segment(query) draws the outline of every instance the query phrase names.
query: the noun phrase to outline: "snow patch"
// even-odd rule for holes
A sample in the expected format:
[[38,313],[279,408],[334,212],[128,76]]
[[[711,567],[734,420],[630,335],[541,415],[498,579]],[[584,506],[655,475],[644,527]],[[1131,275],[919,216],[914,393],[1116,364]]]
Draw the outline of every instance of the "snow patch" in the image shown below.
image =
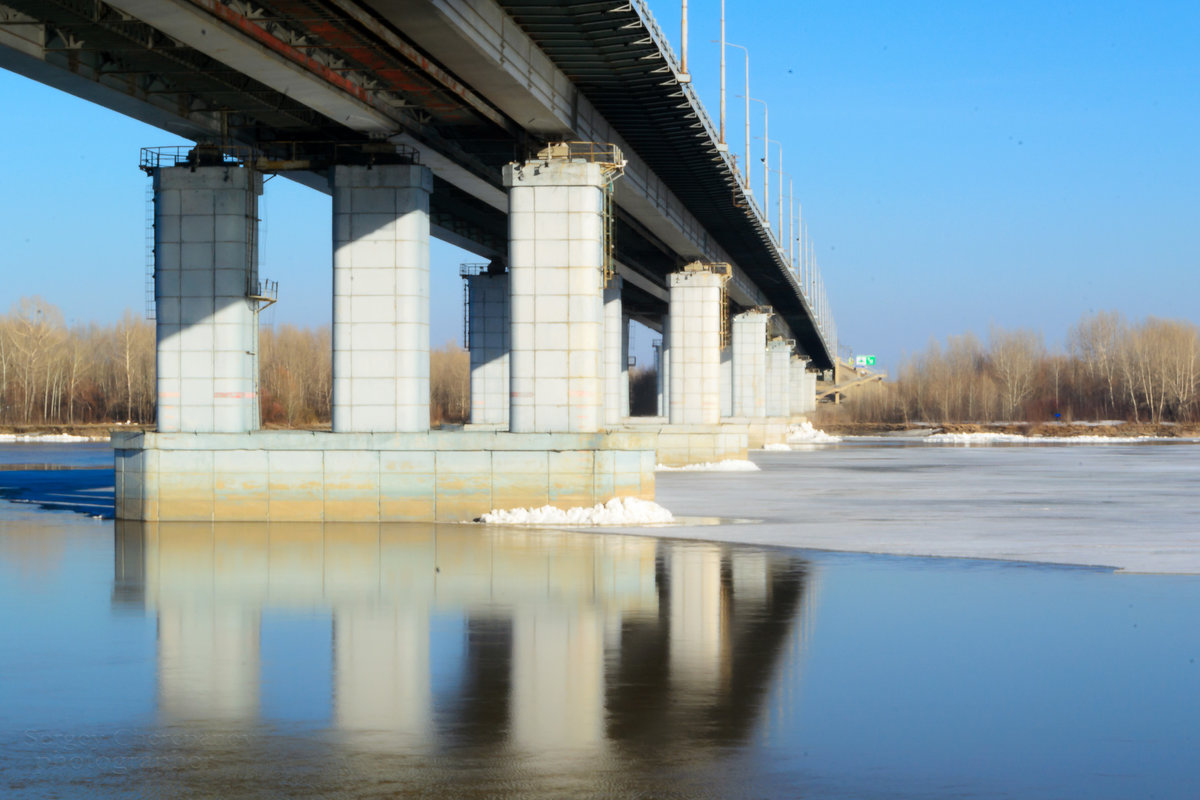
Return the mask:
[[765,443],[762,449],[765,451],[791,451],[792,448],[787,444],[779,443]]
[[800,423],[788,427],[787,443],[821,444],[842,442],[842,437],[828,434],[821,430],[814,428],[811,422],[806,420]]
[[0,442],[7,443],[19,442],[24,443],[45,443],[68,442],[101,441],[107,441],[108,437],[96,437],[76,435],[64,433],[50,434],[46,433],[28,434],[0,433]]
[[656,471],[718,471],[722,472],[751,471],[760,471],[759,467],[749,460],[735,459],[729,459],[718,462],[707,462],[678,466],[668,466],[660,464],[655,467]]
[[603,504],[598,504],[592,507],[574,507],[566,510],[548,505],[537,508],[523,508],[504,510],[494,510],[481,516],[479,521],[492,524],[533,525],[575,525],[584,526],[657,524],[673,522],[674,517],[670,511],[651,501],[629,497],[612,499]]

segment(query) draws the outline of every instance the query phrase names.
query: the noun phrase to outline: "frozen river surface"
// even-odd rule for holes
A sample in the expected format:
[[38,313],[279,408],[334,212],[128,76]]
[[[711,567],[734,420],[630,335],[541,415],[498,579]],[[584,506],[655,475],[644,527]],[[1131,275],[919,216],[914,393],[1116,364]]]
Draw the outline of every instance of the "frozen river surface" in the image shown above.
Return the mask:
[[479,525],[143,524],[112,522],[109,455],[103,447],[0,446],[0,515],[0,798],[247,797],[680,798],[1107,799],[1200,797],[1200,578],[988,560],[898,557],[651,537],[686,535],[806,546],[899,550],[1136,566],[1137,543],[1165,570],[1194,562],[1195,447],[937,449],[854,442],[832,450],[756,454],[758,474],[661,474],[661,501],[679,513],[756,518],[759,523],[642,529],[636,535]]
[[933,446],[894,439],[852,439],[842,443],[789,452],[752,453],[762,472],[658,473],[657,501],[677,515],[749,520],[715,527],[685,525],[654,530],[656,535],[883,554],[964,557],[1112,567],[1133,572],[1200,574],[1200,444],[1178,444]]

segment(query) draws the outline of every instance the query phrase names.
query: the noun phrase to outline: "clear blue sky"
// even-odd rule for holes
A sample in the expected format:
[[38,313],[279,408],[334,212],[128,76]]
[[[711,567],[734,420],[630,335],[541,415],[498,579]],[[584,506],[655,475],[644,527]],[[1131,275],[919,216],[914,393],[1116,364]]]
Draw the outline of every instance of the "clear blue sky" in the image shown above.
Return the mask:
[[[1155,315],[1200,321],[1200,6],[1193,2],[960,2],[729,2],[727,38],[751,48],[751,94],[770,103],[771,138],[780,139],[817,248],[843,343],[860,353],[877,353],[886,368],[930,341],[970,330],[985,336],[989,324],[1040,329],[1053,346],[1086,310],[1118,309],[1133,318]],[[143,305],[146,178],[136,169],[138,147],[176,143],[172,136],[0,71],[0,151],[5,154],[0,196],[0,305],[38,293],[62,307],[68,319],[108,321]],[[278,177],[267,186],[264,274],[281,282],[281,300],[266,320],[319,323],[329,321],[329,199]],[[711,114],[717,116],[718,0],[691,0],[691,73]],[[439,242],[434,249],[433,341],[462,336],[459,260],[475,260]],[[731,148],[742,152],[742,53],[729,49],[728,125]],[[680,3],[651,0],[651,8],[678,51]],[[753,134],[761,136],[761,105],[752,106]]]

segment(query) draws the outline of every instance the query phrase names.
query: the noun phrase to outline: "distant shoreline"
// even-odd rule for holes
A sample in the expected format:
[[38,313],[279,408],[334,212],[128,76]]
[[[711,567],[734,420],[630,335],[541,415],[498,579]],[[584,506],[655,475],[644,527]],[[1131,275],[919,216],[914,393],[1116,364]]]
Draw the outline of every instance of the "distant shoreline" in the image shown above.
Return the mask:
[[1115,420],[1094,422],[1050,422],[944,423],[898,423],[842,422],[824,420],[813,424],[830,434],[848,436],[866,436],[897,435],[909,433],[938,434],[1002,434],[1035,438],[1066,439],[1084,436],[1090,437],[1187,439],[1200,438],[1200,427],[1193,423],[1134,423]]
[[[1049,439],[1066,439],[1080,437],[1186,439],[1200,439],[1200,427],[1194,423],[1133,423],[1120,421],[1070,422],[938,423],[896,423],[842,422],[823,420],[813,425],[829,434],[841,436],[896,436],[908,434],[999,434]],[[149,426],[109,424],[0,426],[0,443],[79,442],[101,442],[109,440],[110,432],[118,430],[153,430]],[[319,426],[305,426],[296,430],[309,430]],[[273,424],[270,429],[281,429]]]

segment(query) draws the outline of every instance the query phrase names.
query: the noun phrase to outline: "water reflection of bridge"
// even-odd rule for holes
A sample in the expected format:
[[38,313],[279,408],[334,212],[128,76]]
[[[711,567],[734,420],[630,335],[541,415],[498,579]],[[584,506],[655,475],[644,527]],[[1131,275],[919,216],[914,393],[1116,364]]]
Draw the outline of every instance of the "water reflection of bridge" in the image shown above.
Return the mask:
[[[464,747],[554,761],[556,755],[648,760],[663,748],[722,746],[746,741],[760,715],[783,653],[796,636],[808,573],[806,562],[787,553],[616,535],[528,531],[483,531],[479,527],[424,524],[388,525],[117,523],[114,599],[142,606],[158,617],[158,702],[163,724],[250,730],[259,723],[263,610],[329,613],[332,633],[332,727],[339,743],[356,752],[428,754]],[[462,614],[464,636],[459,665],[431,663],[431,619],[441,614]],[[464,677],[450,702],[434,701],[433,674],[451,668]]]

